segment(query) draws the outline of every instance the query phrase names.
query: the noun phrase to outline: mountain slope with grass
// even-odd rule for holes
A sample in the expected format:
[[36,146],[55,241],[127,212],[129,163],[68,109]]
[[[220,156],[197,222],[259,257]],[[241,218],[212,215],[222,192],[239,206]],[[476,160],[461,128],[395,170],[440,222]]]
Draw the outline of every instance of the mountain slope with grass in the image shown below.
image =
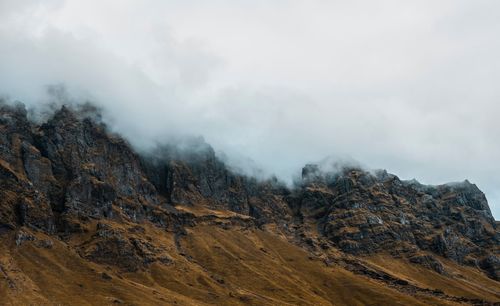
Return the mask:
[[31,122],[23,105],[0,103],[0,305],[103,305],[114,304],[143,305],[449,305],[467,304],[482,305],[500,303],[500,234],[498,222],[492,217],[486,198],[477,186],[468,181],[433,186],[423,185],[416,181],[405,181],[385,171],[370,171],[356,167],[338,166],[328,169],[313,164],[303,167],[302,178],[293,186],[288,186],[274,178],[263,180],[239,174],[220,160],[210,146],[199,139],[187,140],[181,144],[161,145],[149,152],[137,152],[120,136],[109,132],[94,108],[88,105],[60,108],[43,123]]

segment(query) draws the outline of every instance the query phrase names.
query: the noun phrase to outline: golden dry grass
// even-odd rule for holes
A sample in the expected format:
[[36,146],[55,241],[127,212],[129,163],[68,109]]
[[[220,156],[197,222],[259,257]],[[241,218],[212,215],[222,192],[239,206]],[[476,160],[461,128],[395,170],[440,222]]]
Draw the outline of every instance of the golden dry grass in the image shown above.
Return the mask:
[[[169,265],[154,263],[145,271],[124,273],[113,266],[98,265],[80,257],[76,251],[78,244],[90,238],[90,234],[78,236],[66,243],[55,239],[53,249],[38,248],[34,242],[26,242],[17,248],[11,236],[5,235],[1,237],[0,256],[0,305],[109,305],[120,302],[126,305],[430,305],[452,305],[453,303],[428,295],[409,295],[387,286],[383,283],[353,273],[340,267],[329,267],[302,249],[267,231],[238,229],[224,229],[213,226],[203,225],[189,229],[188,234],[180,240],[180,247],[175,245],[173,234],[152,226],[145,226],[147,235],[153,238],[155,244],[165,247],[173,259],[173,263]],[[500,301],[495,282],[488,279],[472,269],[459,267],[446,261],[446,269],[468,276],[459,280],[436,274],[411,265],[404,261],[382,256],[365,259],[372,265],[426,288],[442,288],[446,293],[484,298],[493,301]],[[110,280],[102,277],[103,271],[111,276]],[[38,239],[47,239],[45,235],[37,233]],[[112,224],[117,227],[125,225]]]

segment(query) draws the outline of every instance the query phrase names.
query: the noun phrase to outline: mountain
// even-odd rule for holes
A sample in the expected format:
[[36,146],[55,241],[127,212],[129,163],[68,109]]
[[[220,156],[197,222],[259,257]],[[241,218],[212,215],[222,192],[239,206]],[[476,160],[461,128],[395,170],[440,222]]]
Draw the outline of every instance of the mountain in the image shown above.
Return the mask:
[[163,145],[150,152],[138,153],[121,136],[110,133],[92,106],[62,107],[41,125],[29,120],[24,105],[0,103],[0,305],[305,305],[491,305],[500,303],[500,224],[493,218],[484,194],[470,181],[433,186],[423,185],[416,181],[405,181],[385,171],[369,171],[355,167],[340,166],[329,172],[313,164],[304,166],[301,180],[291,187],[274,178],[262,180],[239,174],[218,158],[211,147],[199,139],[188,139],[180,145]]

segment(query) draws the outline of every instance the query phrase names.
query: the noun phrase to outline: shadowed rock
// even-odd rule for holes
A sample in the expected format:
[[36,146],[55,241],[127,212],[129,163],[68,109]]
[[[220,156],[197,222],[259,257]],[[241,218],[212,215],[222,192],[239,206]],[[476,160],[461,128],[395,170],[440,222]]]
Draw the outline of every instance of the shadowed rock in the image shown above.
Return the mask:
[[[414,181],[404,181],[385,171],[369,172],[359,168],[337,167],[337,171],[326,172],[312,164],[304,166],[301,181],[293,187],[287,187],[276,179],[258,180],[235,172],[219,159],[212,148],[201,139],[189,140],[187,145],[162,145],[152,152],[138,154],[123,138],[109,132],[91,107],[73,109],[63,106],[45,123],[38,125],[29,121],[24,106],[0,104],[0,230],[4,232],[25,227],[68,238],[75,233],[85,233],[94,220],[111,220],[124,223],[149,222],[180,235],[188,227],[200,222],[227,228],[236,225],[244,227],[253,226],[274,228],[291,241],[313,252],[325,252],[333,248],[355,255],[389,252],[395,256],[410,258],[411,262],[427,267],[439,273],[444,273],[442,265],[435,257],[421,253],[432,253],[463,264],[478,266],[494,279],[498,279],[498,250],[500,235],[484,195],[477,186],[467,181],[437,186],[427,186]],[[169,254],[131,232],[106,229],[103,224],[92,237],[81,246],[81,256],[100,263],[117,264],[125,270],[134,271],[156,261],[168,263]],[[209,211],[201,217],[190,211]],[[225,214],[225,221],[218,220]]]

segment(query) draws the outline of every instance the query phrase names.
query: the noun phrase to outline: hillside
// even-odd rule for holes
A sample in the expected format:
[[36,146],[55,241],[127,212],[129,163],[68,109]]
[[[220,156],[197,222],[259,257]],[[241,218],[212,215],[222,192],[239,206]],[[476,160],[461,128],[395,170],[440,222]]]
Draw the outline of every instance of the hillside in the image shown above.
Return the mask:
[[121,136],[110,133],[91,106],[63,107],[42,124],[29,121],[25,106],[0,103],[0,305],[7,305],[281,305],[487,305],[500,303],[500,234],[498,222],[492,217],[486,198],[477,186],[468,181],[433,186],[423,185],[416,181],[405,181],[385,171],[370,171],[354,167],[339,167],[333,171],[326,171],[315,164],[303,167],[301,181],[291,188],[276,179],[260,180],[236,173],[220,160],[209,145],[197,139],[180,145],[164,145],[151,152],[136,152]]

